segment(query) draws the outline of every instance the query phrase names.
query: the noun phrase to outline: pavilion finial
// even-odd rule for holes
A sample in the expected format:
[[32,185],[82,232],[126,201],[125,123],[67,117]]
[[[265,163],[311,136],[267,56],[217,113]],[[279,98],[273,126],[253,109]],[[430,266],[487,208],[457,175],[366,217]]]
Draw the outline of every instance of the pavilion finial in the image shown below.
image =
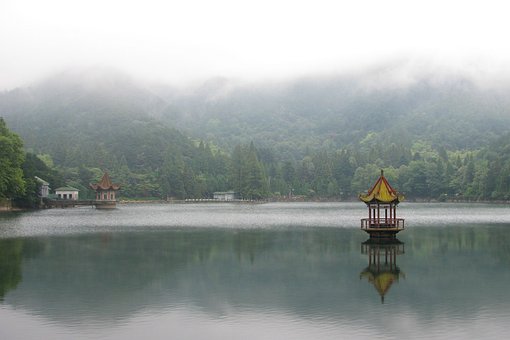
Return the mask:
[[381,174],[381,178],[384,174],[384,170],[382,169],[380,170]]

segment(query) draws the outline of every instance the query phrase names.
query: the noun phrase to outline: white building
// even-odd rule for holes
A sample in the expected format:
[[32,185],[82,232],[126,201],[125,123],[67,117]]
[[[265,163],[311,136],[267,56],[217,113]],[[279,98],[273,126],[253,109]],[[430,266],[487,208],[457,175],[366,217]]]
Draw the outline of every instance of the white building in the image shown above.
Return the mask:
[[71,187],[62,187],[55,189],[55,193],[58,199],[74,200],[78,200],[78,194],[79,190],[75,188]]
[[44,197],[48,197],[50,188],[49,187],[49,183],[42,179],[37,176],[35,176],[35,178],[37,182],[40,186],[39,193],[39,197],[46,198]]
[[215,200],[224,201],[232,201],[237,199],[237,193],[232,191],[228,191],[230,192],[217,192],[213,193],[213,197]]

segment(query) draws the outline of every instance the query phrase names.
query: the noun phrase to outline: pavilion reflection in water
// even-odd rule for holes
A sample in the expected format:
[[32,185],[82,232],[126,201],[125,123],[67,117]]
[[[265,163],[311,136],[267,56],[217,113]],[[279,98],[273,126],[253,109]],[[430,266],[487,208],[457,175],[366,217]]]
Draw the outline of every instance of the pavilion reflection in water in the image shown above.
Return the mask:
[[368,254],[368,265],[360,274],[360,279],[364,278],[375,287],[381,298],[381,303],[384,303],[385,296],[394,282],[398,282],[401,276],[405,278],[405,274],[400,269],[397,265],[397,256],[405,253],[404,243],[395,238],[393,239],[377,239],[371,238],[361,244],[361,254]]

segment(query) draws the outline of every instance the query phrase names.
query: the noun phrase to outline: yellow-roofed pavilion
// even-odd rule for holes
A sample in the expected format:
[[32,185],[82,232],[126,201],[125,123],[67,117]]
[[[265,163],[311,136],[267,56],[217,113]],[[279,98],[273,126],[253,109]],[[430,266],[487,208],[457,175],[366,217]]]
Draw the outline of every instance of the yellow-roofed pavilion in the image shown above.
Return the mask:
[[404,229],[404,219],[397,218],[396,207],[404,197],[391,187],[384,175],[383,169],[381,175],[367,194],[360,194],[359,197],[368,207],[368,218],[361,219],[361,228],[371,235],[371,237],[395,237],[396,233]]

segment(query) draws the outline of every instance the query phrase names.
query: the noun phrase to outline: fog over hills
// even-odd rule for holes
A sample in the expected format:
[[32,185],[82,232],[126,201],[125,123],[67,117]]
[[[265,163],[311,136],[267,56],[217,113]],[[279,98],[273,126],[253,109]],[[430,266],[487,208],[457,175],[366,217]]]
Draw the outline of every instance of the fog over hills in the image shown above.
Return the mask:
[[[299,78],[291,81],[247,83],[220,77],[211,79],[197,86],[184,88],[144,83],[112,69],[87,69],[63,72],[27,87],[5,92],[0,95],[0,113],[14,129],[26,139],[27,147],[34,148],[42,142],[34,139],[33,131],[44,128],[49,131],[58,124],[72,124],[73,118],[82,117],[87,125],[104,124],[104,119],[111,119],[111,128],[115,129],[115,122],[152,119],[177,128],[193,138],[208,140],[230,150],[235,144],[253,141],[259,145],[276,147],[278,151],[299,155],[308,148],[315,149],[325,147],[332,150],[346,145],[367,142],[388,142],[411,143],[420,139],[451,149],[476,148],[485,145],[494,137],[506,132],[510,117],[510,101],[505,93],[506,86],[487,87],[471,77],[455,74],[425,74],[404,76],[392,67],[381,67],[364,73]],[[72,126],[79,131],[84,127]]]
[[485,144],[491,137],[504,132],[510,115],[507,96],[498,89],[484,89],[468,78],[452,77],[437,81],[431,76],[426,76],[408,84],[382,86],[372,83],[369,77],[341,77],[303,78],[286,84],[267,86],[261,85],[230,88],[229,82],[215,82],[216,87],[211,89],[211,84],[189,95],[172,99],[170,108],[163,113],[164,117],[191,134],[201,133],[201,137],[216,140],[224,146],[255,139],[258,143],[280,147],[282,151],[304,151],[305,147],[315,148],[326,147],[332,149],[348,144],[361,142],[372,132],[378,142],[393,142],[408,143],[420,139],[424,139],[434,144],[443,144],[446,148],[460,149],[476,147]]
[[247,189],[246,194],[264,197],[272,193],[286,193],[293,190],[304,195],[334,197],[340,193],[349,196],[363,190],[381,168],[394,169],[387,173],[398,186],[423,198],[463,194],[471,197],[504,198],[510,186],[505,179],[510,168],[510,155],[504,149],[508,144],[510,120],[510,100],[506,94],[509,87],[503,78],[492,82],[465,73],[421,71],[413,73],[391,65],[362,72],[303,77],[291,80],[250,82],[218,77],[193,86],[179,87],[140,81],[116,70],[105,68],[92,68],[62,72],[32,85],[0,93],[0,114],[11,128],[23,138],[27,150],[51,159],[57,168],[67,169],[65,180],[83,188],[103,169],[108,169],[124,183],[129,183],[125,194],[133,196],[210,197],[214,191],[249,188],[249,183],[239,184],[234,169],[239,165],[258,179],[256,194]]

